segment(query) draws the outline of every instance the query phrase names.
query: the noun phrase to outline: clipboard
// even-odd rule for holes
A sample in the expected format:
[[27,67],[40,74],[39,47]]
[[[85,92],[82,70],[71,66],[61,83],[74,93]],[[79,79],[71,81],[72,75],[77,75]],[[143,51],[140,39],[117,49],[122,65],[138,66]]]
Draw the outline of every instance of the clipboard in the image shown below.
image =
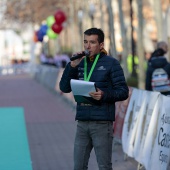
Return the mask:
[[79,80],[71,79],[70,83],[74,98],[77,103],[93,104],[99,104],[100,102],[92,98],[89,94],[89,92],[97,91],[96,85],[95,82],[90,82],[82,80]]

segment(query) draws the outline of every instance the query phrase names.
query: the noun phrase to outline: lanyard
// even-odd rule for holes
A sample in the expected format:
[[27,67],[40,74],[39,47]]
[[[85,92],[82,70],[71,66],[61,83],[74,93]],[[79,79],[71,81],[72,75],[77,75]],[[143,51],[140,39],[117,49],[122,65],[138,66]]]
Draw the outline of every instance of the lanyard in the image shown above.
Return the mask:
[[99,53],[96,57],[91,69],[90,70],[90,71],[88,75],[87,77],[87,59],[85,56],[84,63],[84,79],[85,81],[89,81],[95,66],[96,66],[96,64],[100,55]]

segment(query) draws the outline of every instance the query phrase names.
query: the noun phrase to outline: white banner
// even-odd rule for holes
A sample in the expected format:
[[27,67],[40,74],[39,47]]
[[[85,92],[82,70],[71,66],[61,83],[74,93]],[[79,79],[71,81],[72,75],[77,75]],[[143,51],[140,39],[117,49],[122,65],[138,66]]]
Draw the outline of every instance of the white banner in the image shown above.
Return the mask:
[[141,106],[142,102],[143,104],[144,95],[144,91],[142,90],[137,89],[133,89],[132,95],[129,103],[125,117],[124,124],[123,123],[122,140],[122,146],[124,153],[131,157],[134,157],[134,143],[136,134],[136,130],[138,121],[138,117]]
[[142,156],[141,160],[142,160],[141,164],[142,163],[146,169],[150,170],[152,169],[148,169],[150,162],[151,164],[151,159],[154,147],[154,145],[156,138],[158,130],[158,122],[160,113],[160,109],[162,105],[162,103],[161,96],[163,95],[159,95],[158,99],[155,104],[155,105],[150,121],[147,134],[146,133],[146,137],[143,147]]
[[160,94],[161,93],[157,92],[144,91],[144,95],[143,102],[141,105],[141,110],[140,108],[138,119],[136,136],[134,144],[134,159],[138,161],[138,162],[142,164],[142,157],[143,149],[146,137],[148,130],[148,126],[149,128],[151,118],[155,104]]
[[155,139],[154,144],[153,150],[151,154],[151,160],[149,164],[148,162],[146,169],[149,170],[167,170],[169,165],[170,159],[170,97],[167,97],[163,95],[160,96],[161,101],[162,101],[159,109],[160,113],[159,117],[157,117],[158,119],[158,126],[156,130],[157,130],[157,134]]
[[122,146],[123,150],[128,156],[132,157],[144,166],[146,170],[167,170],[168,166],[170,162],[170,97],[162,95],[158,92],[151,92],[143,90],[133,89],[132,95],[128,106],[124,121],[122,135]]

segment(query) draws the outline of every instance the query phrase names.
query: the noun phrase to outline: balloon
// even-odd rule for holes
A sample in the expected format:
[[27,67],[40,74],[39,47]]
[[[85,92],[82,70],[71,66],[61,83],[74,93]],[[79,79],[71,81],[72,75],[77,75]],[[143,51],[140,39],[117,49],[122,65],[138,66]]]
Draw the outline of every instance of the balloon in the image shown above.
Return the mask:
[[54,16],[55,20],[58,25],[62,24],[66,19],[66,16],[64,12],[60,10],[59,10],[55,12]]
[[42,24],[44,25],[41,25],[40,30],[44,36],[45,34],[46,36],[47,29],[48,31],[48,26],[46,24]]
[[43,40],[43,36],[44,36],[42,32],[41,31],[40,29],[38,32],[37,30],[37,35],[38,41],[42,42]]
[[37,32],[35,31],[33,36],[33,40],[34,42],[38,42],[38,39]]
[[50,39],[54,39],[58,37],[58,33],[57,35],[53,30],[49,28],[47,31],[47,34]]
[[52,26],[55,21],[55,20],[54,16],[50,15],[52,16],[48,16],[46,20],[47,26],[50,27]]
[[62,25],[58,25],[57,23],[54,23],[51,28],[52,28],[53,31],[58,34],[62,31],[63,28]]

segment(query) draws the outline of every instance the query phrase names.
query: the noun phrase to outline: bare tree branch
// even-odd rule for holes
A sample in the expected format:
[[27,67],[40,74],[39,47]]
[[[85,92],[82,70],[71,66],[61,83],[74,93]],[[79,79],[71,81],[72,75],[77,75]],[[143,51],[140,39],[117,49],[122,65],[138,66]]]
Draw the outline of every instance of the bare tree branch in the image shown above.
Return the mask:
[[[46,19],[49,15],[53,15],[57,9],[64,7],[65,9],[69,8],[67,6],[68,3],[66,2],[69,0],[57,0],[59,1],[53,0],[43,0],[34,2],[36,1],[34,0],[7,0],[6,7],[6,9],[4,13],[4,17],[3,19],[7,20],[9,22],[14,22],[20,24],[18,25],[29,23],[36,23],[41,24],[42,21]],[[65,12],[67,12],[66,10]]]

